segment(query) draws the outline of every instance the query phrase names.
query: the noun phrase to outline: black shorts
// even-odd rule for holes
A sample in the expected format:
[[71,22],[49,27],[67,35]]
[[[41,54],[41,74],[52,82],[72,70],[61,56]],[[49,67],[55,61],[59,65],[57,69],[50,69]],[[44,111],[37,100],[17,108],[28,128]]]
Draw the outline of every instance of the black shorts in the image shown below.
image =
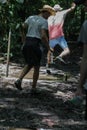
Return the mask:
[[40,44],[41,40],[37,38],[27,37],[24,45],[22,50],[26,63],[31,66],[40,66],[40,64],[42,53],[40,48]]

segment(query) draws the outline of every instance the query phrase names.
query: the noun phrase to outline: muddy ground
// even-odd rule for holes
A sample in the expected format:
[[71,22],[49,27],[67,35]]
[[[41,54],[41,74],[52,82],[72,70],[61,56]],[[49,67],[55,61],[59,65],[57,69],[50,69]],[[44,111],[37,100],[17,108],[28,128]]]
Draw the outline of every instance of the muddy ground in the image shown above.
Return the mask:
[[[27,75],[23,81],[22,85],[23,89],[22,91],[17,90],[14,86],[14,82],[17,78],[22,68],[19,64],[15,64],[11,62],[9,66],[9,74],[7,78],[6,75],[6,63],[0,63],[0,130],[25,130],[24,127],[28,130],[86,130],[87,128],[87,123],[85,120],[85,97],[83,102],[78,104],[72,104],[70,101],[75,93],[78,84],[80,65],[79,67],[80,56],[75,49],[74,51],[73,49],[71,57],[70,57],[65,61],[69,64],[65,65],[59,62],[55,64],[55,68],[53,65],[52,68],[52,72],[56,72],[50,75],[46,73],[46,70],[45,66],[41,66],[40,72],[40,76],[37,85],[37,92],[32,94],[31,90],[32,78],[32,74],[33,70]],[[66,73],[67,75],[67,80],[66,77]]]

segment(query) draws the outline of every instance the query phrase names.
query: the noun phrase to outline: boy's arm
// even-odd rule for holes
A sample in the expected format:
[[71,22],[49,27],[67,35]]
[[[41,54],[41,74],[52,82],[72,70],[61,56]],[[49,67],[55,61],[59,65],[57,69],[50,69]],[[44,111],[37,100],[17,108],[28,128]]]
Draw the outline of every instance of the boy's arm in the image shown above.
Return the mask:
[[21,31],[22,43],[24,43],[25,42],[26,34],[25,35],[26,31],[25,31],[28,27],[29,26],[25,23],[22,23],[21,26]]
[[48,50],[50,50],[48,37],[47,34],[46,30],[44,29],[42,29],[41,32],[41,39],[43,43],[44,43]]
[[71,5],[70,9],[69,7],[67,14],[68,13],[74,10],[76,6],[77,5],[73,2]]
[[44,29],[41,30],[41,36],[43,44],[44,43],[48,50],[47,57],[47,62],[50,63],[51,59],[51,52],[53,52],[53,50],[54,49],[50,48],[49,43],[49,41],[46,30]]

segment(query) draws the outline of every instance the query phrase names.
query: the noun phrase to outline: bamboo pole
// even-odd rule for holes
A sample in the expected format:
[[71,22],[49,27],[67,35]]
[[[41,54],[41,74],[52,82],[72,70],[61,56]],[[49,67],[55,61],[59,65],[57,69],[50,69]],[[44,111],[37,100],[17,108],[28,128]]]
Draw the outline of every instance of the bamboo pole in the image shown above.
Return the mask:
[[11,29],[9,29],[9,31],[8,42],[7,55],[7,62],[6,73],[6,77],[8,77],[9,69],[9,64],[10,54],[10,50],[11,38]]

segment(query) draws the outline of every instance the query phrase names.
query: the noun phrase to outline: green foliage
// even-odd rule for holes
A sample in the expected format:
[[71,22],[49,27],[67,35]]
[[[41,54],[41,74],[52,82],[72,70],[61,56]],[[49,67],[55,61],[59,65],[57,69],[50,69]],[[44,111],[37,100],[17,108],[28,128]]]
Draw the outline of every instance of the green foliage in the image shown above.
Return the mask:
[[[0,2],[0,52],[1,52],[7,53],[7,49],[8,37],[10,27],[12,31],[11,40],[11,52],[13,57],[20,56],[21,56],[21,45],[22,45],[21,41],[20,24],[22,22],[30,15],[34,14],[38,14],[38,9],[43,8],[41,7],[45,4],[48,4],[52,6],[56,5],[54,4],[59,4],[65,9],[69,8],[71,6],[72,0],[49,0],[51,1],[45,0],[24,0],[24,2],[23,4],[19,3],[15,0],[9,0],[8,3],[2,4]],[[82,17],[84,13],[84,10],[83,12],[82,7],[78,7],[77,9],[67,16],[67,17],[64,28],[66,38],[72,40],[76,40],[82,23],[85,17]]]

